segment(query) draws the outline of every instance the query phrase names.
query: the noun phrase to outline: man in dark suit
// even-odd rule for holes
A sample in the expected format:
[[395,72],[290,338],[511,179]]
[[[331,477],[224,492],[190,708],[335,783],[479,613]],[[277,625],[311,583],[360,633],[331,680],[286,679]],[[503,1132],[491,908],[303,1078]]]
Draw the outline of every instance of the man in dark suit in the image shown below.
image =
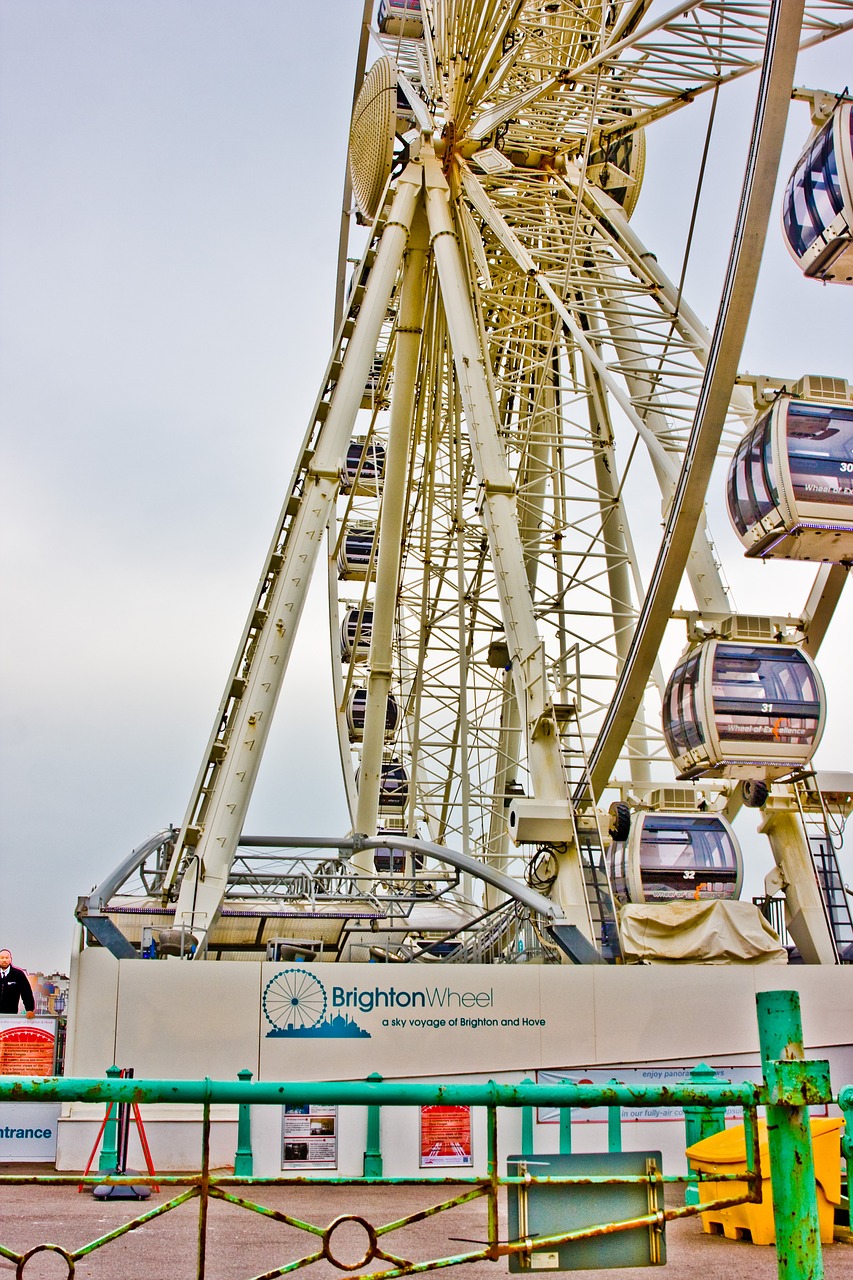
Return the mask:
[[12,965],[12,955],[8,949],[1,949],[0,954],[0,1014],[18,1014],[19,1004],[23,1000],[27,1018],[34,1018],[35,999],[28,977],[24,971]]

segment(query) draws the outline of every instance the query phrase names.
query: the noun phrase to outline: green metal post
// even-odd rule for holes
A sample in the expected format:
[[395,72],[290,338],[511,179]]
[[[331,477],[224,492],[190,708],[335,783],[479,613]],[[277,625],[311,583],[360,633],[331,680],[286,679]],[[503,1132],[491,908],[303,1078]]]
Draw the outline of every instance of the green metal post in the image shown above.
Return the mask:
[[489,1258],[494,1261],[498,1261],[498,1243],[500,1234],[499,1187],[497,1112],[495,1107],[489,1107],[486,1114],[487,1132],[487,1164],[489,1185],[487,1207]]
[[[608,1152],[613,1153],[622,1151],[621,1114],[621,1106],[611,1104],[608,1108]],[[609,1083],[612,1085],[620,1083],[613,1078]]]
[[572,1110],[568,1107],[563,1107],[559,1109],[559,1150],[560,1154],[571,1154],[572,1150],[572,1133],[571,1129],[572,1119]]
[[[383,1174],[383,1162],[381,1150],[381,1107],[376,1104],[369,1104],[367,1110],[367,1129],[366,1144],[363,1161],[363,1176],[368,1177],[382,1178]],[[384,1078],[378,1073],[373,1073],[367,1077],[368,1081],[380,1081]]]
[[[234,1168],[235,1176],[253,1177],[253,1155],[251,1137],[251,1109],[249,1103],[239,1103],[238,1108],[238,1126]],[[244,1069],[237,1073],[239,1081],[249,1082],[253,1075],[252,1070]]]
[[798,992],[792,991],[766,991],[757,993],[759,1040],[767,1100],[766,1113],[779,1280],[822,1280],[824,1273],[818,1218],[814,1162],[807,1102],[812,1100],[808,1086],[811,1068],[820,1064],[804,1063],[803,1035]]
[[846,1224],[848,1230],[853,1230],[853,1219],[850,1208],[851,1181],[853,1181],[853,1087],[848,1086],[839,1091],[838,1102],[845,1119],[845,1126],[842,1132],[841,1143],[841,1153],[844,1164],[844,1177],[842,1186],[841,1213],[836,1212],[836,1225],[840,1215],[842,1225]]
[[[689,1147],[701,1140],[725,1129],[725,1109],[720,1108],[684,1106],[685,1126],[685,1145]],[[716,1082],[727,1083],[720,1075],[706,1064],[701,1062],[690,1072],[690,1082],[700,1087],[710,1083]],[[685,1204],[694,1205],[700,1202],[698,1187],[694,1184],[689,1184],[685,1189]]]
[[[98,1163],[98,1172],[106,1172],[115,1170],[118,1165],[117,1134],[117,1127],[118,1103],[107,1103],[108,1116],[104,1129],[101,1150]],[[121,1068],[114,1064],[106,1069],[106,1076],[110,1079],[118,1079],[121,1074]]]
[[[533,1106],[524,1106],[522,1110],[521,1154],[525,1156],[532,1156],[534,1153],[534,1129]],[[525,1078],[521,1084],[531,1084],[533,1083],[529,1078]]]

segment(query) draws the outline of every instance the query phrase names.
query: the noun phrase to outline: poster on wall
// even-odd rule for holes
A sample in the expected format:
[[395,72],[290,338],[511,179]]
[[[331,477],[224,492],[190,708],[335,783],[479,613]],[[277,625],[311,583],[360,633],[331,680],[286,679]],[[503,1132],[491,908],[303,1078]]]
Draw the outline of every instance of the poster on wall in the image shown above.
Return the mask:
[[54,1074],[56,1043],[56,1017],[38,1017],[30,1019],[16,1015],[0,1015],[0,1075],[31,1076],[50,1076]]
[[[604,1087],[613,1081],[630,1086],[677,1086],[690,1084],[694,1066],[663,1063],[637,1067],[628,1067],[566,1070],[562,1071],[540,1070],[536,1073],[537,1083],[548,1085],[569,1082]],[[629,1123],[654,1122],[684,1124],[684,1115],[681,1107],[647,1106],[638,1105],[621,1107],[621,1121]],[[735,1084],[762,1082],[761,1067],[715,1063],[714,1068],[720,1080]],[[599,1107],[578,1108],[572,1109],[572,1124],[608,1124],[608,1107]],[[559,1124],[559,1109],[550,1107],[538,1107],[536,1116],[537,1124]],[[732,1107],[726,1110],[727,1121],[738,1122],[743,1118],[739,1108]]]
[[282,1108],[282,1169],[299,1168],[337,1168],[337,1106],[307,1105],[286,1106]]
[[436,1105],[421,1107],[420,1167],[463,1167],[472,1165],[471,1119],[470,1106]]

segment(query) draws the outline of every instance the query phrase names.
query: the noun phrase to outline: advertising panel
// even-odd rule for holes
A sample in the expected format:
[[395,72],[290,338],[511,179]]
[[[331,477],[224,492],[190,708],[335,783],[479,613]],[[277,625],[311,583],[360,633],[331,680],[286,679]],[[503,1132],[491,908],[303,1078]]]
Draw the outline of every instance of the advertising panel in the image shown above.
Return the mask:
[[459,1105],[434,1105],[421,1107],[420,1167],[463,1167],[472,1165],[471,1118],[470,1107]]
[[[689,1085],[694,1065],[675,1065],[670,1062],[639,1067],[622,1067],[598,1069],[576,1069],[564,1071],[539,1070],[536,1075],[538,1084],[553,1084],[566,1081],[603,1087],[614,1082],[629,1086]],[[620,1109],[622,1123],[641,1122],[684,1123],[684,1111],[679,1107],[625,1106]],[[761,1082],[762,1074],[759,1066],[730,1065],[714,1063],[719,1081],[735,1084]],[[608,1107],[572,1108],[572,1124],[608,1123]],[[558,1108],[537,1108],[537,1122],[541,1124],[555,1124],[559,1122]],[[740,1123],[742,1116],[740,1108],[728,1108],[726,1114],[727,1120]]]
[[286,1106],[282,1108],[282,1169],[302,1168],[306,1169],[337,1168],[337,1106],[307,1105]]

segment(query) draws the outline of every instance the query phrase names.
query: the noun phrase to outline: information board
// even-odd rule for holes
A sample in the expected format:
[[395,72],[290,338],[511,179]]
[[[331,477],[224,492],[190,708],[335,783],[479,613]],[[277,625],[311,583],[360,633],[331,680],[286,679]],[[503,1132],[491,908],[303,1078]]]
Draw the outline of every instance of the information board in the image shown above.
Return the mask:
[[282,1108],[282,1169],[301,1168],[337,1168],[337,1106],[307,1105],[299,1106],[286,1106]]
[[50,1076],[54,1074],[56,1043],[56,1017],[38,1017],[31,1019],[17,1015],[1,1015],[0,1020],[0,1075],[41,1076]]

